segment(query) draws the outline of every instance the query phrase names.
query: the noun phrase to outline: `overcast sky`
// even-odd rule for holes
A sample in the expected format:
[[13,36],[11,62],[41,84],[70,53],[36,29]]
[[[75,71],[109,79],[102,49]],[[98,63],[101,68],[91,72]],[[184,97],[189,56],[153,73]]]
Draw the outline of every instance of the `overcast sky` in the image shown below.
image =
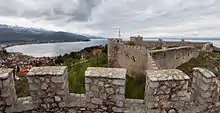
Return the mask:
[[141,35],[145,37],[168,36],[190,36],[213,37],[220,37],[220,0],[0,0],[0,24],[18,25],[24,27],[31,27],[49,29],[49,30],[64,31],[83,34],[97,35],[109,37],[114,37],[116,34],[116,28],[120,26],[123,38],[133,35]]

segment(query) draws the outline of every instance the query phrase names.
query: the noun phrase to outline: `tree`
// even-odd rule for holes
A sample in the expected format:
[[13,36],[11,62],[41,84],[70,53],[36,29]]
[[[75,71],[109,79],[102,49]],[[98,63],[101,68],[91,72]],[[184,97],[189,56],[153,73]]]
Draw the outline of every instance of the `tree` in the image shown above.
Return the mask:
[[104,47],[103,52],[107,54],[108,50],[108,46],[107,43]]
[[55,63],[60,65],[60,64],[64,62],[64,61],[61,55],[59,55],[55,61]]

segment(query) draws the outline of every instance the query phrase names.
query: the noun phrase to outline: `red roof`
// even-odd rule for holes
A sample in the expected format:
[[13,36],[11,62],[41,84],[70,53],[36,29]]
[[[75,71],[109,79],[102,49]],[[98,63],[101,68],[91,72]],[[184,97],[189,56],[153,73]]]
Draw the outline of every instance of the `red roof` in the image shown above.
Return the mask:
[[102,53],[102,49],[95,49],[91,51],[93,54]]

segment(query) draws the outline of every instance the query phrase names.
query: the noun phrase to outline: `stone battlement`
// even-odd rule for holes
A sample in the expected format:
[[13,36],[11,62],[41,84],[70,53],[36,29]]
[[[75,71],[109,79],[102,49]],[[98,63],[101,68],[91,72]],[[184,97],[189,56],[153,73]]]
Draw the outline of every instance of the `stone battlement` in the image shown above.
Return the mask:
[[[144,99],[125,99],[125,81],[126,69],[122,68],[109,68],[89,67],[85,73],[85,82],[86,94],[79,94],[69,93],[67,76],[68,78],[66,67],[50,67],[35,67],[29,72],[28,77],[29,90],[32,95],[29,97],[17,98],[14,86],[14,81],[13,74],[11,69],[0,69],[0,70],[2,76],[9,75],[0,80],[2,85],[0,89],[1,91],[0,101],[1,111],[8,113],[15,113],[50,112],[57,113],[64,112],[68,113],[81,112],[124,112],[129,113],[140,112],[142,113],[165,112],[192,113],[215,113],[220,111],[219,101],[219,90],[220,86],[218,81],[213,73],[206,69],[200,68],[195,68],[193,74],[193,79],[181,71],[176,69],[162,70],[146,70],[146,78],[145,95]],[[191,78],[193,82],[189,84]]]

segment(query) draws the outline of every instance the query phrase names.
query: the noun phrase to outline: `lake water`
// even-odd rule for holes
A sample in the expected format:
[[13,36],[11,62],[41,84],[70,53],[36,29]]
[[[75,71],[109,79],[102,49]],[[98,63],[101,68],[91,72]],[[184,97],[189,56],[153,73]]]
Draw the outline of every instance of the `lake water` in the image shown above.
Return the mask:
[[[36,44],[21,45],[9,47],[5,49],[9,52],[18,52],[23,53],[23,54],[32,56],[36,57],[40,57],[47,56],[51,57],[61,55],[59,54],[64,55],[65,53],[69,53],[74,51],[78,51],[83,49],[86,47],[88,47],[98,45],[103,45],[107,44],[107,39],[92,39],[91,41],[87,42],[72,42],[54,43]],[[216,46],[220,48],[220,40],[202,40],[195,39],[197,40],[187,40],[185,41],[200,42],[211,42]],[[181,41],[178,39],[174,39],[168,40],[170,39],[166,39],[164,40],[173,41]],[[158,40],[156,39],[148,39],[151,40]],[[122,39],[125,40],[130,40],[128,39]],[[145,38],[144,40],[149,40]]]
[[24,54],[25,55],[29,55],[35,57],[41,57],[46,56],[51,57],[60,55],[64,55],[65,53],[69,53],[74,51],[78,51],[84,49],[85,47],[89,47],[97,45],[105,45],[107,44],[107,40],[105,39],[91,39],[91,41],[85,42],[70,42],[54,43],[36,44],[19,45],[6,48],[7,51],[10,52],[19,52]]

